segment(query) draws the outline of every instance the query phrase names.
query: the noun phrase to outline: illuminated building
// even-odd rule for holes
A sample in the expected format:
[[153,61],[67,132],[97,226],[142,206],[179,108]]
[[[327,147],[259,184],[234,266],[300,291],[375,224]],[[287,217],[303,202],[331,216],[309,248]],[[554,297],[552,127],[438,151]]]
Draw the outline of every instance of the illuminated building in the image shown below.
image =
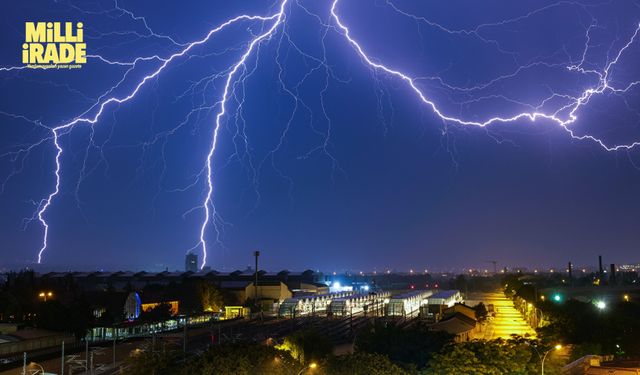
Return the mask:
[[125,318],[128,320],[134,320],[140,317],[143,312],[148,312],[161,305],[165,304],[169,306],[171,315],[174,316],[178,314],[179,310],[179,301],[177,300],[164,298],[143,294],[142,295],[137,292],[131,292],[127,297],[124,307]]
[[185,259],[185,271],[188,272],[194,272],[194,273],[198,272],[198,255],[190,252],[186,254]]

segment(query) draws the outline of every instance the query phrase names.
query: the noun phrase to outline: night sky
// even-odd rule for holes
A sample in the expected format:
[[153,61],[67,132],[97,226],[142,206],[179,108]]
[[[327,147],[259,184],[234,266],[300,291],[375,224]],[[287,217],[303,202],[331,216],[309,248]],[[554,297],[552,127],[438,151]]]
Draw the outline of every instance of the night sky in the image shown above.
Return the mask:
[[[574,139],[554,121],[524,119],[480,128],[443,121],[400,79],[371,68],[361,59],[331,17],[331,1],[289,1],[285,22],[249,56],[234,80],[213,159],[215,223],[205,231],[209,249],[208,267],[232,271],[252,263],[252,250],[261,249],[263,268],[341,270],[492,268],[487,260],[497,260],[500,265],[537,267],[594,264],[601,253],[607,263],[640,262],[640,149],[609,151],[592,141]],[[248,42],[268,28],[269,22],[240,21],[170,64],[126,103],[108,105],[95,125],[79,124],[58,138],[63,152],[60,191],[44,215],[51,228],[42,266],[59,269],[183,269],[185,253],[191,248],[203,258],[198,244],[207,187],[206,160],[228,70],[246,50]],[[631,42],[607,75],[611,85],[624,88],[640,79],[640,37],[632,39],[640,21],[640,1],[441,1],[435,2],[341,0],[335,9],[371,59],[417,79],[416,84],[444,113],[472,121],[536,111],[555,112],[569,95],[575,97],[598,84],[598,77],[624,46]],[[92,57],[80,70],[4,69],[0,75],[0,267],[35,266],[44,231],[36,213],[55,186],[52,128],[86,113],[93,116],[105,98],[128,96],[143,77],[159,67],[159,60],[142,61],[134,66],[109,64]],[[232,17],[242,14],[269,15],[278,12],[279,3],[268,1],[75,1],[37,2],[10,0],[0,16],[0,67],[20,66],[25,21],[83,21],[88,53],[110,61],[129,62],[141,56],[170,56]],[[579,120],[569,125],[577,136],[589,134],[612,146],[640,141],[640,84],[622,92],[607,91],[593,97],[575,113]],[[582,72],[566,68],[580,65]]]

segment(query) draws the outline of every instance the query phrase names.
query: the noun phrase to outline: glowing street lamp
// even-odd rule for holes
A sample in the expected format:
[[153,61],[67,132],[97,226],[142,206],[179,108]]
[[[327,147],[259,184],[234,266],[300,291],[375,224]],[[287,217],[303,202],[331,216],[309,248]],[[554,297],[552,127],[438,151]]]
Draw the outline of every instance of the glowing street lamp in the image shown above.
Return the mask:
[[606,303],[604,301],[600,300],[601,301],[596,301],[595,306],[600,310],[604,310],[606,307]]
[[629,302],[630,299],[628,294],[625,294],[623,297],[623,298],[625,302]]
[[546,351],[543,356],[541,362],[541,375],[544,375],[544,364],[547,356],[551,351],[556,350],[556,351],[562,349],[562,347],[559,343],[552,348]]
[[54,294],[50,291],[46,292],[42,291],[44,292],[40,292],[38,296],[44,300],[45,303],[49,297],[50,299],[53,295]]
[[308,366],[304,367],[299,371],[297,375],[300,375],[307,369],[313,370],[317,368],[318,367],[317,363],[313,362],[311,362]]

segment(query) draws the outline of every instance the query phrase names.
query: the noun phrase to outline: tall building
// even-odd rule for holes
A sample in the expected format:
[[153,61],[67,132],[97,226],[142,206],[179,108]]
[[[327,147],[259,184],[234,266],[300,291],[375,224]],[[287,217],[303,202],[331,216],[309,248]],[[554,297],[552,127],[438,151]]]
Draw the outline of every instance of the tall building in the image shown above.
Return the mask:
[[198,256],[195,254],[190,252],[186,254],[185,261],[185,271],[190,272],[197,272],[198,270]]

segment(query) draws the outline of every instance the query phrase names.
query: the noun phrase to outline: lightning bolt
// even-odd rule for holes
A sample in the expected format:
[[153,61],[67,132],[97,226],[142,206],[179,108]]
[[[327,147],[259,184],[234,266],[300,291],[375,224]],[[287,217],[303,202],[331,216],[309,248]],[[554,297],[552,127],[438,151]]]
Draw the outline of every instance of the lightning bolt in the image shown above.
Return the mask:
[[[416,79],[400,71],[377,62],[365,52],[360,43],[353,38],[347,25],[343,22],[338,13],[339,0],[334,0],[331,7],[331,14],[337,26],[348,42],[358,54],[365,64],[373,69],[384,72],[405,82],[422,103],[427,105],[443,121],[465,126],[486,127],[495,123],[509,123],[524,119],[535,121],[539,119],[544,119],[554,122],[567,132],[572,139],[593,141],[607,151],[615,151],[623,149],[629,150],[640,145],[640,141],[624,144],[608,145],[601,139],[591,135],[576,135],[575,131],[568,126],[578,119],[576,112],[587,103],[593,96],[609,92],[621,93],[626,92],[640,83],[640,81],[635,81],[622,88],[611,86],[609,79],[610,70],[616,65],[623,54],[635,41],[640,31],[640,23],[638,23],[633,34],[629,40],[618,52],[614,59],[607,64],[603,72],[599,73],[600,78],[598,86],[586,89],[580,96],[574,98],[571,102],[552,113],[538,112],[524,112],[508,117],[495,116],[482,121],[472,121],[446,114],[437,105],[434,100],[430,99],[416,84]],[[565,119],[559,118],[559,113],[568,110],[568,114]],[[582,69],[578,66],[568,66],[569,71]]]
[[55,127],[51,129],[53,141],[56,149],[54,174],[55,178],[55,188],[41,203],[36,215],[44,229],[43,242],[38,254],[38,265],[42,262],[43,254],[47,248],[48,244],[49,225],[46,220],[45,215],[53,200],[60,193],[61,171],[61,157],[64,151],[59,142],[60,136],[66,134],[79,124],[96,124],[104,112],[106,107],[112,104],[122,104],[134,98],[145,83],[156,77],[173,61],[185,55],[196,46],[204,44],[215,35],[230,25],[243,20],[275,21],[266,33],[260,35],[252,40],[248,49],[229,74],[221,102],[222,108],[216,117],[216,121],[212,146],[207,159],[208,184],[209,188],[204,204],[206,216],[202,226],[201,241],[203,248],[203,258],[206,262],[206,242],[204,238],[204,233],[210,218],[210,210],[211,196],[213,191],[211,165],[211,160],[214,153],[220,121],[225,112],[225,107],[230,83],[239,67],[243,64],[254,48],[257,43],[271,35],[284,18],[284,7],[287,1],[283,1],[278,13],[270,16],[240,15],[225,22],[209,31],[205,38],[188,44],[180,51],[171,55],[167,59],[157,56],[137,58],[131,63],[113,62],[98,56],[101,61],[111,64],[120,65],[130,65],[132,70],[139,61],[158,59],[163,62],[157,69],[143,78],[128,95],[121,97],[113,96],[102,100],[96,105],[98,109],[96,114],[92,116],[85,116],[93,107],[80,116],[71,121]]
[[[216,149],[218,134],[222,117],[226,114],[226,106],[231,84],[240,67],[244,65],[247,59],[251,54],[257,45],[264,40],[268,40],[274,33],[280,24],[284,21],[286,17],[284,11],[288,0],[284,0],[281,4],[278,13],[270,18],[276,20],[271,27],[265,32],[259,35],[250,42],[249,46],[238,62],[233,67],[227,76],[221,100],[220,110],[216,116],[212,144],[209,152],[207,156],[207,184],[208,188],[203,205],[205,212],[205,218],[202,224],[200,232],[200,244],[203,250],[203,256],[201,268],[205,268],[207,257],[207,243],[205,237],[207,227],[211,219],[212,213],[215,214],[215,207],[212,203],[213,187],[213,182],[212,159]],[[216,227],[216,233],[219,234],[219,231]]]
[[[538,66],[555,67],[560,65],[537,61],[518,65],[514,71],[476,85],[465,87],[449,84],[439,77],[415,77],[383,62],[367,53],[362,43],[356,39],[346,22],[339,14],[340,0],[333,0],[326,19],[311,11],[298,0],[281,0],[272,6],[272,14],[263,16],[243,14],[230,19],[214,27],[200,40],[184,43],[170,36],[153,31],[146,19],[123,8],[116,1],[113,9],[94,13],[125,17],[142,24],[144,32],[130,31],[119,33],[168,42],[174,52],[163,56],[159,54],[136,57],[129,61],[116,61],[94,53],[86,56],[101,63],[126,69],[121,79],[108,89],[85,111],[70,121],[53,127],[45,126],[37,119],[0,111],[2,115],[25,121],[45,130],[48,135],[35,143],[0,156],[8,156],[20,164],[2,183],[2,190],[10,177],[21,170],[24,159],[33,148],[51,141],[55,147],[54,188],[44,199],[36,203],[37,208],[31,220],[38,219],[44,230],[42,244],[38,252],[38,263],[42,262],[48,243],[50,225],[46,219],[48,210],[60,192],[63,148],[59,140],[79,125],[95,126],[110,107],[130,101],[150,81],[157,77],[171,64],[188,55],[194,48],[207,42],[229,26],[241,22],[258,22],[263,28],[241,47],[243,52],[228,68],[193,84],[190,90],[215,78],[223,78],[224,86],[218,99],[213,103],[205,103],[189,112],[184,121],[162,135],[170,134],[186,123],[193,114],[202,109],[216,109],[210,144],[201,173],[206,182],[204,198],[201,204],[191,210],[204,210],[198,240],[191,250],[200,248],[203,254],[201,268],[205,267],[210,246],[207,241],[208,229],[212,226],[218,243],[222,232],[218,225],[219,216],[214,203],[214,171],[213,162],[217,147],[220,129],[229,113],[230,101],[235,100],[237,104],[235,116],[236,138],[244,144],[244,152],[237,147],[233,157],[243,153],[248,154],[248,142],[242,112],[244,100],[244,83],[258,64],[258,52],[262,44],[277,38],[278,46],[275,61],[281,88],[293,101],[293,109],[277,144],[256,167],[249,161],[255,185],[263,164],[269,159],[277,173],[292,185],[292,181],[274,165],[273,156],[281,147],[299,109],[306,110],[313,118],[313,110],[300,97],[298,89],[310,75],[317,71],[324,71],[324,85],[319,93],[322,117],[327,125],[326,131],[317,130],[310,119],[311,130],[322,138],[320,144],[299,157],[304,160],[317,151],[323,152],[331,162],[333,170],[342,171],[336,159],[329,150],[331,134],[331,120],[324,103],[330,77],[341,82],[333,73],[327,61],[325,39],[330,30],[336,32],[355,52],[365,67],[374,72],[381,72],[404,83],[415,97],[445,123],[466,127],[487,128],[491,125],[501,123],[517,123],[523,120],[549,122],[558,126],[572,139],[592,142],[607,151],[630,150],[640,145],[640,141],[612,145],[591,134],[580,134],[570,126],[578,120],[578,111],[587,105],[593,97],[609,93],[624,94],[640,85],[640,81],[632,81],[622,85],[612,83],[611,74],[623,56],[640,37],[640,22],[628,40],[600,70],[585,67],[592,30],[599,26],[594,22],[587,28],[584,49],[580,61],[561,66],[568,71],[597,77],[597,83],[574,96],[554,93],[534,106],[512,100],[501,94],[492,95],[530,108],[531,110],[507,116],[495,115],[482,120],[472,120],[450,114],[439,105],[433,95],[420,87],[419,81],[426,79],[436,81],[444,88],[453,92],[472,93],[479,92],[503,80],[515,77],[525,70]],[[480,25],[470,30],[454,30],[401,9],[389,0],[384,3],[398,14],[449,34],[476,38],[501,53],[516,58],[515,52],[505,49],[497,41],[481,35],[483,29],[514,23],[561,5],[587,6],[575,2],[561,1],[535,10],[513,19]],[[293,41],[287,30],[287,10],[294,5],[316,20],[322,29],[321,36],[322,55],[318,58],[306,52]],[[313,65],[294,86],[286,85],[280,47],[284,42]],[[141,64],[157,63],[157,67],[140,79],[127,94],[115,95],[126,80]],[[568,101],[551,111],[541,109],[556,97]],[[18,74],[25,66],[0,67],[0,71]],[[247,72],[249,59],[256,55],[253,70]],[[199,179],[199,174],[193,183],[180,191],[193,187]],[[478,101],[489,97],[481,97],[469,101]],[[240,94],[236,93],[237,85],[241,86]],[[84,13],[88,10],[73,7]],[[81,175],[84,175],[86,156]],[[158,140],[159,135],[149,145]]]

